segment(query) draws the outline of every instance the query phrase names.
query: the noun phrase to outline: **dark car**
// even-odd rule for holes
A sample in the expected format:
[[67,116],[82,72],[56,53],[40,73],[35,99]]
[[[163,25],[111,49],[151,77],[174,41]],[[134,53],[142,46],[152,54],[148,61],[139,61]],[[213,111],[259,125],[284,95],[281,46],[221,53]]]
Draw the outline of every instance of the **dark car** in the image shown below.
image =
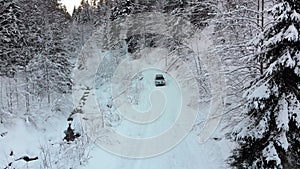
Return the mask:
[[165,86],[166,84],[166,82],[164,76],[161,74],[156,74],[155,79],[155,85],[158,86]]

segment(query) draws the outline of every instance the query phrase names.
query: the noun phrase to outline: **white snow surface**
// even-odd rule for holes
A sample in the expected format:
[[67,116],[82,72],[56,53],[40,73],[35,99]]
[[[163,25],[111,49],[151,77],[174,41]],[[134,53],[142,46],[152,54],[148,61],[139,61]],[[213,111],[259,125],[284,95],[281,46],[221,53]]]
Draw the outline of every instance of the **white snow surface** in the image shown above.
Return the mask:
[[[218,118],[215,118],[205,125],[212,128],[213,134],[201,143],[199,142],[198,131],[192,131],[178,144],[173,148],[168,151],[153,157],[137,159],[119,156],[104,150],[95,144],[94,148],[91,152],[91,158],[88,164],[82,169],[95,169],[99,168],[114,169],[202,169],[214,169],[227,168],[224,160],[228,157],[229,152],[232,148],[230,144],[225,140],[220,128],[215,129],[218,124]],[[103,133],[102,141],[112,144],[119,144],[118,140],[112,140],[109,133],[113,130],[123,135],[139,138],[147,138],[155,136],[160,133],[171,125],[177,117],[176,111],[179,102],[178,98],[178,90],[175,83],[172,78],[168,73],[162,72],[165,76],[167,80],[167,86],[158,89],[154,85],[154,75],[158,70],[151,70],[140,73],[136,72],[138,77],[143,77],[140,84],[132,84],[132,88],[139,92],[138,96],[129,94],[127,98],[133,104],[132,108],[147,111],[151,106],[148,101],[150,91],[155,90],[163,91],[166,98],[171,97],[172,104],[165,103],[164,114],[158,119],[147,125],[137,124],[125,118],[121,118],[121,122],[109,129],[100,130],[90,126],[90,130],[95,130],[95,133]],[[109,94],[109,88],[106,84],[95,90],[95,95],[98,95],[100,110],[114,114],[115,108],[108,108],[104,106],[108,103],[111,103],[111,94]],[[94,72],[94,64],[98,62],[100,56],[105,54],[92,49],[88,51],[95,51],[95,55],[89,55],[90,57],[85,63],[87,65],[81,73],[85,73],[89,71]],[[209,103],[200,104],[200,109],[199,115],[201,123],[205,121],[209,112]],[[169,143],[161,142],[161,145],[146,147],[148,145],[138,145],[132,149],[133,152],[159,148],[161,146]],[[173,70],[178,68],[177,75],[184,77],[187,72],[180,71],[180,65],[175,64]],[[146,55],[158,55],[163,53],[156,50],[150,51]],[[83,108],[84,112],[94,112],[93,108],[88,106]],[[82,80],[83,84],[89,85],[92,79]],[[208,49],[203,42],[201,48]],[[163,66],[164,62],[159,62],[157,66]],[[89,73],[82,78],[87,78],[91,77]],[[197,51],[203,55],[208,55],[205,52]],[[209,135],[211,131],[202,135],[204,136]],[[132,80],[127,77],[124,76],[125,80]],[[212,66],[206,64],[212,71]],[[134,69],[129,66],[128,70]],[[98,58],[92,58],[96,55]],[[137,62],[135,59],[131,62]],[[125,150],[129,147],[123,147]],[[135,91],[131,89],[127,91]],[[165,68],[161,67],[162,71]],[[188,90],[185,92],[192,92]],[[213,110],[216,111],[217,107]],[[210,43],[206,43],[208,46]],[[88,66],[90,63],[92,66]],[[159,100],[162,98],[156,98]],[[215,137],[219,138],[213,139]]]
[[[64,136],[63,131],[67,129],[66,115],[58,113],[52,116],[46,121],[41,122],[38,127],[28,124],[22,119],[15,119],[13,124],[9,126],[0,125],[0,134],[7,132],[5,136],[0,138],[0,168],[5,168],[11,161],[16,169],[22,169],[26,168],[39,169],[44,165],[43,156],[50,162],[48,168],[59,169],[69,168],[92,169],[193,169],[220,169],[227,168],[224,161],[227,158],[232,147],[224,137],[220,127],[215,127],[219,121],[217,114],[218,107],[215,107],[213,113],[216,117],[205,125],[212,128],[213,134],[202,142],[199,142],[199,131],[195,129],[190,132],[180,143],[170,150],[162,154],[149,158],[136,159],[117,156],[102,149],[95,144],[91,144],[92,149],[89,154],[91,157],[88,162],[84,161],[82,153],[89,150],[87,143],[85,145],[80,139],[70,144],[65,144],[61,141]],[[160,119],[156,120],[150,125],[144,126],[135,124],[122,118],[121,122],[112,128],[125,135],[147,138],[160,133],[174,123],[178,114],[173,113],[180,104],[180,100],[177,100],[179,93],[177,86],[170,75],[164,74],[167,80],[167,86],[159,89],[155,88],[151,80],[155,71],[149,71],[143,73],[145,83],[138,87],[140,91],[137,104],[133,108],[145,110],[150,107],[145,96],[149,95],[149,92],[154,89],[163,91],[167,97],[173,98],[167,100],[164,114],[160,116]],[[94,86],[94,74],[98,66],[92,63],[98,63],[102,51],[94,51],[87,49],[90,53],[95,52],[99,54],[88,63],[82,62],[93,71],[85,70],[82,71],[78,70],[82,83],[77,86],[79,93],[75,100],[78,101],[87,86]],[[197,122],[204,122],[209,114],[210,103],[199,103],[200,107]],[[110,96],[106,91],[110,89],[106,86],[102,87],[106,90],[98,91],[91,91],[92,95],[98,95],[105,104],[110,102]],[[14,162],[14,160],[25,155],[32,157],[39,156],[38,160],[27,163],[21,160]],[[84,112],[95,109],[96,101],[94,100],[83,106]],[[203,41],[201,48],[206,49],[205,43]],[[185,76],[184,72],[178,71],[180,75]],[[213,63],[207,66],[212,70]],[[11,158],[9,155],[12,150],[14,154]],[[77,123],[74,129],[80,129]],[[206,55],[207,53],[199,51],[200,54]],[[157,147],[149,147],[149,149],[154,149]],[[210,135],[210,132],[202,135]],[[217,95],[218,91],[213,91]],[[198,99],[194,101],[198,104]],[[43,147],[46,151],[42,151]],[[137,146],[136,149],[141,148]]]
[[[91,153],[91,158],[88,164],[82,169],[95,169],[99,168],[114,169],[193,169],[215,169],[226,168],[224,162],[228,155],[231,148],[228,142],[224,139],[217,141],[211,138],[207,141],[203,143],[199,142],[196,132],[191,132],[182,142],[169,151],[154,157],[149,158],[135,159],[118,156],[106,151],[95,145],[94,149]],[[166,93],[167,97],[173,97],[172,101],[174,104],[167,103],[164,114],[157,120],[151,124],[143,125],[133,123],[127,120],[123,120],[120,125],[117,126],[113,129],[127,136],[141,138],[145,138],[153,136],[162,132],[173,124],[177,116],[176,110],[179,105],[177,105],[178,92],[175,85],[170,76],[164,74],[167,80],[167,86],[155,90],[162,90]],[[155,74],[159,70],[148,70],[142,73],[144,89],[140,94],[142,100],[139,100],[140,105],[138,104],[133,106],[138,109],[146,109],[150,106],[147,102],[148,97],[142,97],[148,95],[150,91],[156,88],[154,85],[153,78]],[[203,106],[200,113],[206,114],[208,106]],[[214,135],[222,135],[218,129]],[[143,151],[140,146],[135,148]],[[103,91],[98,91],[97,93],[103,93]],[[150,147],[154,149],[157,147]]]
[[285,40],[286,38],[288,41],[297,42],[299,41],[299,33],[297,29],[294,25],[295,24],[291,24],[288,28],[283,35]]
[[281,161],[275,148],[273,142],[270,142],[267,147],[264,148],[263,153],[263,157],[265,158],[267,162],[271,161],[275,161],[277,165],[280,165],[281,163]]
[[[42,158],[42,153],[41,148],[49,145],[50,149],[64,142],[61,140],[64,136],[63,132],[67,127],[66,118],[62,116],[53,116],[48,119],[47,122],[43,123],[43,126],[38,126],[38,128],[27,122],[23,119],[13,119],[13,122],[8,125],[0,125],[0,133],[7,132],[7,133],[4,137],[0,137],[0,168],[5,168],[12,161],[12,167],[19,169],[29,168],[36,169],[41,168]],[[22,160],[14,161],[17,159],[24,156],[32,157],[39,157],[38,160],[27,163]],[[54,161],[58,161],[62,160],[57,157],[57,159],[51,159]],[[53,152],[49,151],[44,153],[54,153],[55,151],[53,148]],[[12,156],[9,156],[12,150],[13,154]]]
[[223,161],[227,156],[229,148],[226,141],[220,141],[210,140],[203,144],[198,143],[196,135],[190,134],[183,142],[170,151],[162,155],[150,158],[142,159],[133,159],[125,158],[113,155],[97,147],[93,150],[91,154],[92,158],[84,169],[96,169],[100,168],[113,169],[172,169],[221,169],[226,168]]
[[[224,160],[228,157],[229,152],[231,148],[227,141],[223,139],[221,141],[217,141],[211,138],[204,143],[200,143],[196,132],[191,132],[183,141],[169,151],[154,157],[149,158],[135,159],[117,156],[104,150],[97,146],[96,145],[91,153],[92,158],[84,169],[104,168],[109,169],[190,169],[216,169],[225,168]],[[148,101],[149,93],[153,90],[162,90],[165,94],[167,98],[166,106],[163,114],[158,119],[151,123],[146,125],[137,124],[125,119],[113,129],[117,132],[127,136],[139,138],[147,138],[155,136],[172,126],[178,115],[178,109],[180,105],[180,100],[178,100],[180,93],[180,91],[174,80],[170,75],[163,73],[165,77],[168,84],[164,87],[157,88],[154,84],[154,78],[156,73],[162,73],[158,70],[153,69],[149,69],[139,74],[139,77],[143,77],[139,85],[136,84],[132,86],[143,86],[140,95],[138,104],[132,106],[138,109],[146,110],[151,106]],[[208,113],[208,106],[202,105],[200,113],[203,116]],[[106,91],[100,90],[95,92],[101,95]],[[214,135],[221,135],[219,128]],[[143,151],[142,147],[137,146],[136,149]],[[153,149],[157,147],[149,147]]]
[[278,114],[276,119],[277,121],[276,120],[277,128],[279,129],[283,129],[284,131],[288,131],[289,129],[289,112],[288,107],[289,107],[288,103],[289,104],[285,97],[284,97],[280,99],[278,104],[279,108]]

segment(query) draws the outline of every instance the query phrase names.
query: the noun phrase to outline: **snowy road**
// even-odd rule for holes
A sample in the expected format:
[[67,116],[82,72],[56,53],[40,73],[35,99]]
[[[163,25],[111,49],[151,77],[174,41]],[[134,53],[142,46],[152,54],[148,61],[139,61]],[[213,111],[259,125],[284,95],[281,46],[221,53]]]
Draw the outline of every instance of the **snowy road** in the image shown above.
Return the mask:
[[[228,153],[229,147],[225,146],[228,142],[224,141],[217,141],[210,139],[202,144],[200,144],[196,133],[192,132],[191,131],[183,141],[169,151],[151,158],[137,159],[122,157],[112,154],[97,147],[92,152],[92,158],[89,163],[85,168],[88,169],[104,168],[109,169],[188,169],[217,169],[224,168],[223,161]],[[137,138],[146,138],[153,137],[170,128],[175,122],[178,117],[180,106],[180,90],[174,79],[169,74],[164,74],[167,80],[167,86],[158,88],[154,86],[154,78],[156,73],[161,72],[154,69],[149,69],[142,72],[139,76],[144,78],[139,82],[142,89],[143,89],[140,94],[140,99],[137,105],[133,105],[133,107],[142,112],[147,111],[151,106],[149,96],[152,91],[159,90],[165,93],[166,100],[164,112],[162,114],[158,119],[153,122],[146,124],[140,124],[127,120],[122,121],[122,123],[114,128],[115,131],[124,135]],[[201,108],[200,114],[208,114],[209,110],[207,105]],[[143,151],[143,146],[136,146],[135,150]],[[149,147],[152,149],[156,149],[158,147]],[[159,100],[163,98],[155,98]]]
[[[132,122],[128,120],[124,120],[120,125],[116,127],[116,131],[123,134],[131,137],[142,138],[153,137],[160,133],[165,131],[169,128],[174,124],[178,117],[181,106],[181,96],[180,90],[174,79],[168,74],[164,73],[166,80],[167,86],[161,87],[155,87],[154,82],[154,78],[156,73],[162,73],[158,70],[154,69],[147,69],[142,72],[141,76],[144,78],[139,81],[139,85],[143,87],[141,92],[139,94],[139,100],[137,104],[133,104],[132,107],[139,111],[142,115],[155,113],[157,115],[154,120],[149,123],[144,124],[136,123]],[[158,106],[162,111],[157,109]],[[152,99],[149,97],[151,95]],[[154,94],[159,93],[161,94]],[[173,106],[166,106],[171,105]]]
[[[210,138],[211,135],[222,135],[217,127],[220,120],[219,116],[207,120],[208,116],[218,116],[222,112],[222,107],[217,106],[224,103],[222,99],[218,99],[218,95],[222,90],[222,84],[211,82],[211,86],[216,87],[212,92],[213,102],[204,104],[198,102],[198,93],[197,84],[192,80],[193,76],[188,67],[184,62],[177,62],[176,60],[179,56],[171,55],[164,49],[145,49],[140,52],[144,55],[139,59],[127,59],[131,56],[126,56],[124,60],[120,63],[113,74],[112,81],[112,90],[109,89],[109,84],[103,84],[93,93],[98,99],[88,98],[87,105],[83,108],[84,112],[94,112],[90,114],[85,114],[86,119],[93,119],[93,122],[85,121],[87,131],[97,144],[92,152],[93,157],[85,168],[130,169],[197,169],[205,168],[215,169],[224,168],[224,160],[228,154],[229,148],[226,140],[216,141]],[[209,39],[202,39],[196,37],[192,42],[191,47],[200,57],[209,71],[207,72],[212,75],[211,80],[220,82],[221,76],[213,76],[220,71],[219,65],[215,58],[207,53],[210,43]],[[100,56],[108,55],[108,58],[114,58],[109,52],[104,53],[96,48],[91,41],[91,47],[85,50],[90,58],[84,61],[87,69],[78,72],[85,76],[79,76],[79,82],[86,86],[95,86],[91,78],[95,72]],[[94,121],[102,117],[95,112],[95,100],[99,101],[99,105],[106,105],[112,97],[113,99],[113,113],[119,113],[123,118],[119,124],[110,129],[101,129],[101,126]],[[191,128],[194,124],[196,117],[192,115],[195,110],[200,121],[206,121],[202,130],[200,144],[198,134],[200,133],[190,132]],[[167,81],[167,86],[159,88],[154,87],[154,77],[157,72],[163,73],[166,77]],[[100,106],[101,111],[112,111],[108,109]],[[209,34],[212,28],[208,27],[205,33]],[[159,139],[161,135],[165,139]],[[134,82],[134,78],[139,80]]]

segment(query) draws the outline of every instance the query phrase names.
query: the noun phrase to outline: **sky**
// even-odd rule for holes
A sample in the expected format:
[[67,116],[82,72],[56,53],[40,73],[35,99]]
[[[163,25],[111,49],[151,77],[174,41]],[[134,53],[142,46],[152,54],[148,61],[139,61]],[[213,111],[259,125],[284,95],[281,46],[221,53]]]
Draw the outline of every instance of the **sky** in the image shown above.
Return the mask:
[[80,5],[81,0],[61,0],[61,3],[65,5],[67,9],[67,10],[71,15],[72,13],[75,5],[76,7]]

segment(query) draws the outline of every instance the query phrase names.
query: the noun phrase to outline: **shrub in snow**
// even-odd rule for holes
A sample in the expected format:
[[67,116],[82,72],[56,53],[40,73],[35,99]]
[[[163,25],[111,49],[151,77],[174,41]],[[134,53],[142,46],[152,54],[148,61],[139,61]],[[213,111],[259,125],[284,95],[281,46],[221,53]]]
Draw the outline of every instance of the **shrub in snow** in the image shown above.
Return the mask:
[[41,152],[39,157],[41,158],[40,162],[40,169],[69,168],[75,169],[80,168],[85,165],[86,165],[90,157],[89,155],[91,142],[90,144],[88,137],[85,135],[72,142],[69,143],[65,142],[60,142],[56,144],[45,144],[41,145],[40,150],[41,148]]

